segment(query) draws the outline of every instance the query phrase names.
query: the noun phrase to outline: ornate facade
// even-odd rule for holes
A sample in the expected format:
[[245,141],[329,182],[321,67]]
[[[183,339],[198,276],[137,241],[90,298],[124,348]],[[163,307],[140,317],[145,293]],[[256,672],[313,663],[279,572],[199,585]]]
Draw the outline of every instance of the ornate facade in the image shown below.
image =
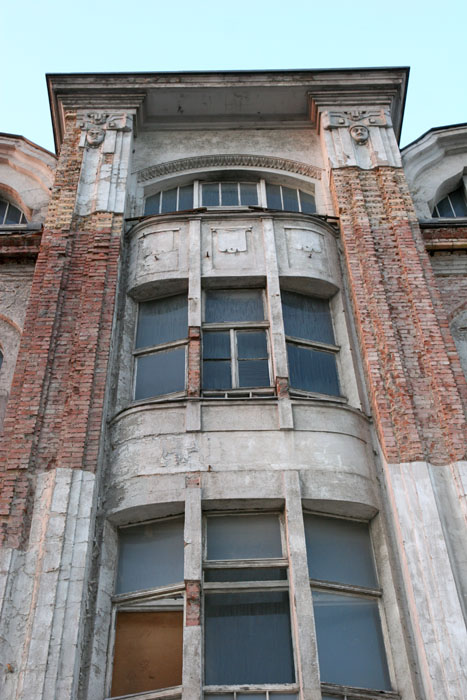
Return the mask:
[[400,152],[398,144],[407,86],[407,69],[219,73],[50,75],[48,81],[57,157],[19,136],[0,134],[0,404],[3,427],[0,474],[0,689],[4,700],[103,700],[109,698],[196,700],[461,700],[467,696],[466,609],[467,195],[467,125],[433,129]]

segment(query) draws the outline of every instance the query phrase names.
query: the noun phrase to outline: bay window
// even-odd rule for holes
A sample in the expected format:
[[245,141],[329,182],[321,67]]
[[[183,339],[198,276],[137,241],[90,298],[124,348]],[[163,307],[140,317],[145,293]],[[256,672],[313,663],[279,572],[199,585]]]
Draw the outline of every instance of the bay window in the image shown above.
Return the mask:
[[286,340],[289,369],[289,379],[291,388],[308,392],[339,396],[340,390],[337,369],[336,356],[339,349],[335,342],[332,320],[328,300],[282,290],[281,294],[284,325]]
[[134,396],[136,400],[185,391],[186,381],[186,350],[188,331],[188,307],[186,294],[178,295],[144,302],[139,305],[139,311],[134,355],[136,368]]

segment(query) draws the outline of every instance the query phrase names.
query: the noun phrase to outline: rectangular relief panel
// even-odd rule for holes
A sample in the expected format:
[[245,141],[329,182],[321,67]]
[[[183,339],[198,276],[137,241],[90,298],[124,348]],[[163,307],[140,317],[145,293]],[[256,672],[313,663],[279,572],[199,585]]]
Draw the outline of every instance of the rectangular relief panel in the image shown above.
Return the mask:
[[203,274],[208,274],[215,271],[242,273],[257,273],[263,271],[262,238],[260,229],[257,221],[240,222],[227,220],[222,222],[203,222],[202,259]]

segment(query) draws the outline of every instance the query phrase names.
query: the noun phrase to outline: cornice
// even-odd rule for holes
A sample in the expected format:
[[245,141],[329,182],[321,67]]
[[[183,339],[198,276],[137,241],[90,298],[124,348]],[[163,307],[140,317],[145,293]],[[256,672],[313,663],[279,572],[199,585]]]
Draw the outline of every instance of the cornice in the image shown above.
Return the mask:
[[217,154],[211,155],[197,156],[170,161],[151,166],[138,172],[137,176],[138,182],[146,182],[155,178],[184,171],[215,167],[219,168],[228,167],[247,167],[263,169],[271,169],[285,171],[316,179],[321,179],[321,169],[301,162],[272,156],[239,154]]

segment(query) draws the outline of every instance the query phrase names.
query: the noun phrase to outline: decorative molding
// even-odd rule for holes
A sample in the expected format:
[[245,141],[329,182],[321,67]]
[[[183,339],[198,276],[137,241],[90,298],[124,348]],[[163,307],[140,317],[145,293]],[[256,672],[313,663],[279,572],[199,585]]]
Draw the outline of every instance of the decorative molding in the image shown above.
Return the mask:
[[85,114],[80,124],[83,134],[80,143],[81,147],[88,146],[86,147],[97,148],[104,141],[107,131],[131,131],[131,118],[125,113],[117,113],[99,112],[89,112]]
[[319,180],[321,176],[321,169],[301,162],[272,156],[239,154],[215,154],[178,159],[145,168],[138,173],[138,182],[145,182],[159,177],[189,170],[217,167],[240,167],[265,168],[285,171]]
[[324,129],[329,129],[347,127],[351,127],[358,123],[367,127],[376,126],[390,128],[392,125],[389,110],[379,109],[351,109],[353,110],[335,111],[331,111],[327,113],[327,118],[324,124]]

